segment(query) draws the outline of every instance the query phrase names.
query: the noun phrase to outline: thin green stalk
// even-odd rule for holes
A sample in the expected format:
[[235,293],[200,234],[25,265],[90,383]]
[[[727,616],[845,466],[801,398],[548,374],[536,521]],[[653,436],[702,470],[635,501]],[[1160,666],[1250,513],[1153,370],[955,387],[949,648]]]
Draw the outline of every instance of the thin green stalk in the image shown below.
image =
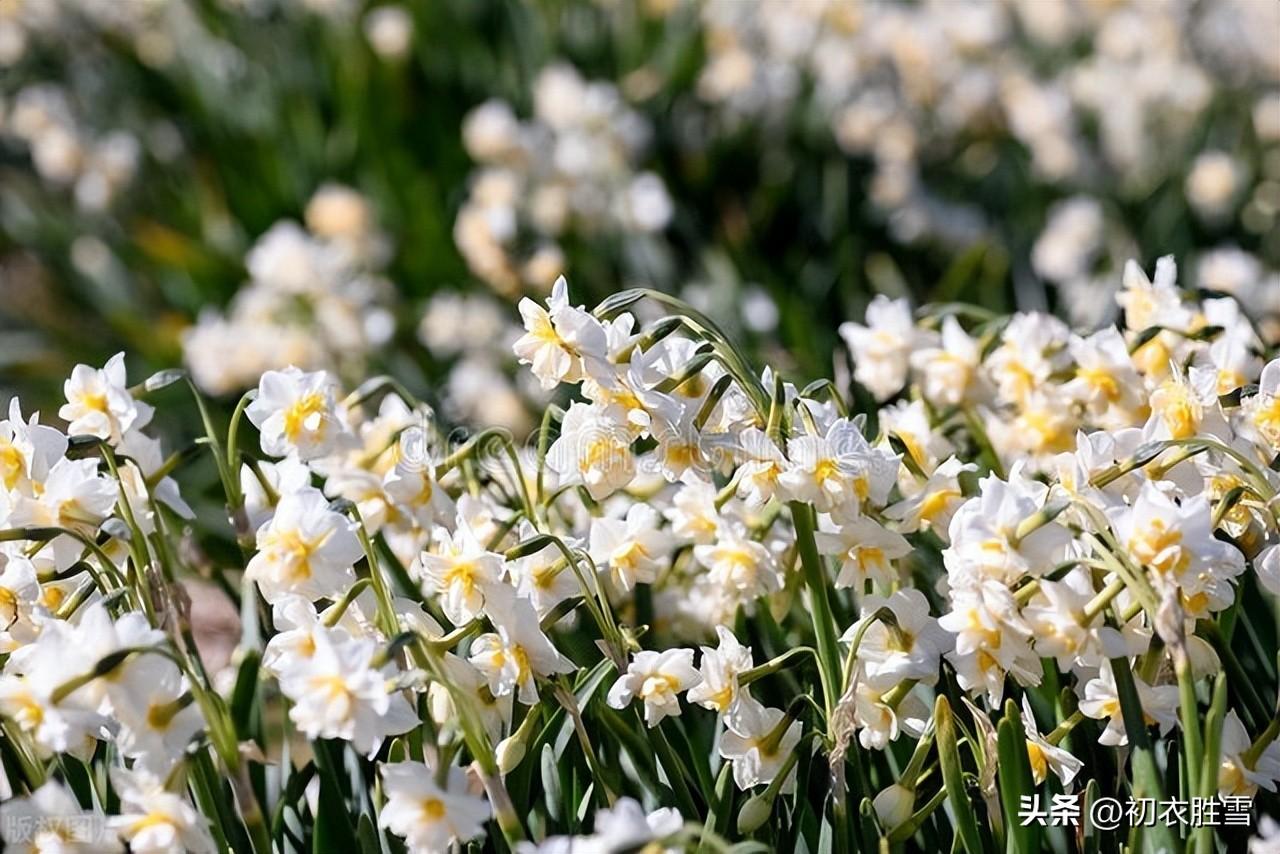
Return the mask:
[[817,550],[815,535],[816,524],[812,508],[806,504],[794,501],[789,503],[796,531],[797,542],[805,583],[809,591],[812,621],[817,643],[817,651],[826,719],[830,720],[839,695],[841,663],[837,634],[828,596],[828,585],[821,558]]

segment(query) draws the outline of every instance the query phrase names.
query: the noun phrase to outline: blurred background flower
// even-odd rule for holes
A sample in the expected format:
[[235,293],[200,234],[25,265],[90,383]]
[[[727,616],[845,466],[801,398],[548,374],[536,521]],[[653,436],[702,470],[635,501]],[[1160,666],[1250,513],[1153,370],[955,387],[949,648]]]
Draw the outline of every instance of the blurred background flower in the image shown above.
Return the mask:
[[812,375],[830,374],[840,321],[860,317],[873,295],[971,301],[998,310],[1050,307],[1085,325],[1114,313],[1122,260],[1176,254],[1191,285],[1236,294],[1273,341],[1280,337],[1280,50],[1280,5],[1252,0],[1125,2],[1014,0],[865,3],[848,0],[444,1],[402,5],[351,0],[15,0],[0,10],[0,390],[48,403],[73,363],[99,364],[123,348],[142,371],[184,363],[202,389],[230,400],[272,367],[330,368],[350,380],[387,370],[421,392],[447,419],[528,428],[543,392],[514,377],[514,302],[567,275],[576,301],[591,303],[620,288],[641,285],[676,291],[723,323],[765,362]]

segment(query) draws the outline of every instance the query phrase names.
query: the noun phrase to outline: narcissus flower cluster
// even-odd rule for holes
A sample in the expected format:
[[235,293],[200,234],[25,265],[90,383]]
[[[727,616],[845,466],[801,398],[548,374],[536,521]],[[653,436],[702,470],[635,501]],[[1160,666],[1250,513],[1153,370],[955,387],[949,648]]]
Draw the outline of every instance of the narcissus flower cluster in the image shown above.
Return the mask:
[[[545,304],[525,299],[513,354],[554,398],[528,442],[493,427],[460,436],[394,378],[376,377],[348,392],[332,374],[295,367],[265,372],[223,422],[190,383],[208,433],[167,458],[151,433],[184,384],[176,371],[130,386],[123,356],[72,372],[58,430],[13,403],[0,427],[0,711],[5,801],[5,841],[43,851],[78,821],[91,850],[201,851],[398,846],[427,853],[499,840],[519,851],[682,850],[752,838],[768,846],[821,826],[849,850],[957,833],[970,851],[982,850],[977,827],[1023,851],[1041,839],[1013,813],[1023,796],[1113,793],[1226,799],[1255,817],[1273,809],[1280,772],[1271,605],[1280,594],[1280,365],[1233,300],[1179,289],[1173,259],[1162,259],[1151,279],[1134,264],[1126,270],[1115,325],[1080,331],[1045,313],[998,317],[964,306],[917,307],[881,296],[845,328],[855,388],[821,380],[802,387],[749,363],[710,317],[659,291],[625,291],[588,310],[559,279]],[[183,578],[209,576],[240,608],[242,634],[224,671],[205,670]],[[179,491],[196,459],[212,460],[227,518],[199,518]],[[1164,841],[1214,845],[1211,829],[1164,826]]]

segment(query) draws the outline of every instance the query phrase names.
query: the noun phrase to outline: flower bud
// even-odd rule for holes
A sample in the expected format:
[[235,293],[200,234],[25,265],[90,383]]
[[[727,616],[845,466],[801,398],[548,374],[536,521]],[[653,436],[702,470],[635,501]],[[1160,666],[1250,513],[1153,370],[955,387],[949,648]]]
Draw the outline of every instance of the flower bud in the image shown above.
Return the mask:
[[765,794],[755,795],[748,799],[738,813],[737,828],[740,834],[748,834],[752,833],[766,822],[771,815],[773,804],[773,799],[766,790]]
[[895,782],[877,794],[873,801],[873,807],[882,826],[888,830],[895,829],[907,821],[912,815],[916,795],[915,791]]
[[504,775],[509,773],[517,767],[526,754],[526,746],[520,732],[515,733],[499,742],[495,749],[496,759],[500,773]]

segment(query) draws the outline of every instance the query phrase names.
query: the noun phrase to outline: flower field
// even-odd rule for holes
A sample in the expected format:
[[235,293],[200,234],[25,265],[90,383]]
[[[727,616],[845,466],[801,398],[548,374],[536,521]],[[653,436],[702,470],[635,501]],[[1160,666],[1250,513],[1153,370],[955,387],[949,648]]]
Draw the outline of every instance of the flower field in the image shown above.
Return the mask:
[[1271,854],[1280,847],[1280,68],[1280,7],[1254,0],[1115,2],[1039,0],[891,3],[813,0],[368,4],[354,0],[21,0],[0,13],[0,711],[0,834],[6,850],[36,852],[935,852]]

